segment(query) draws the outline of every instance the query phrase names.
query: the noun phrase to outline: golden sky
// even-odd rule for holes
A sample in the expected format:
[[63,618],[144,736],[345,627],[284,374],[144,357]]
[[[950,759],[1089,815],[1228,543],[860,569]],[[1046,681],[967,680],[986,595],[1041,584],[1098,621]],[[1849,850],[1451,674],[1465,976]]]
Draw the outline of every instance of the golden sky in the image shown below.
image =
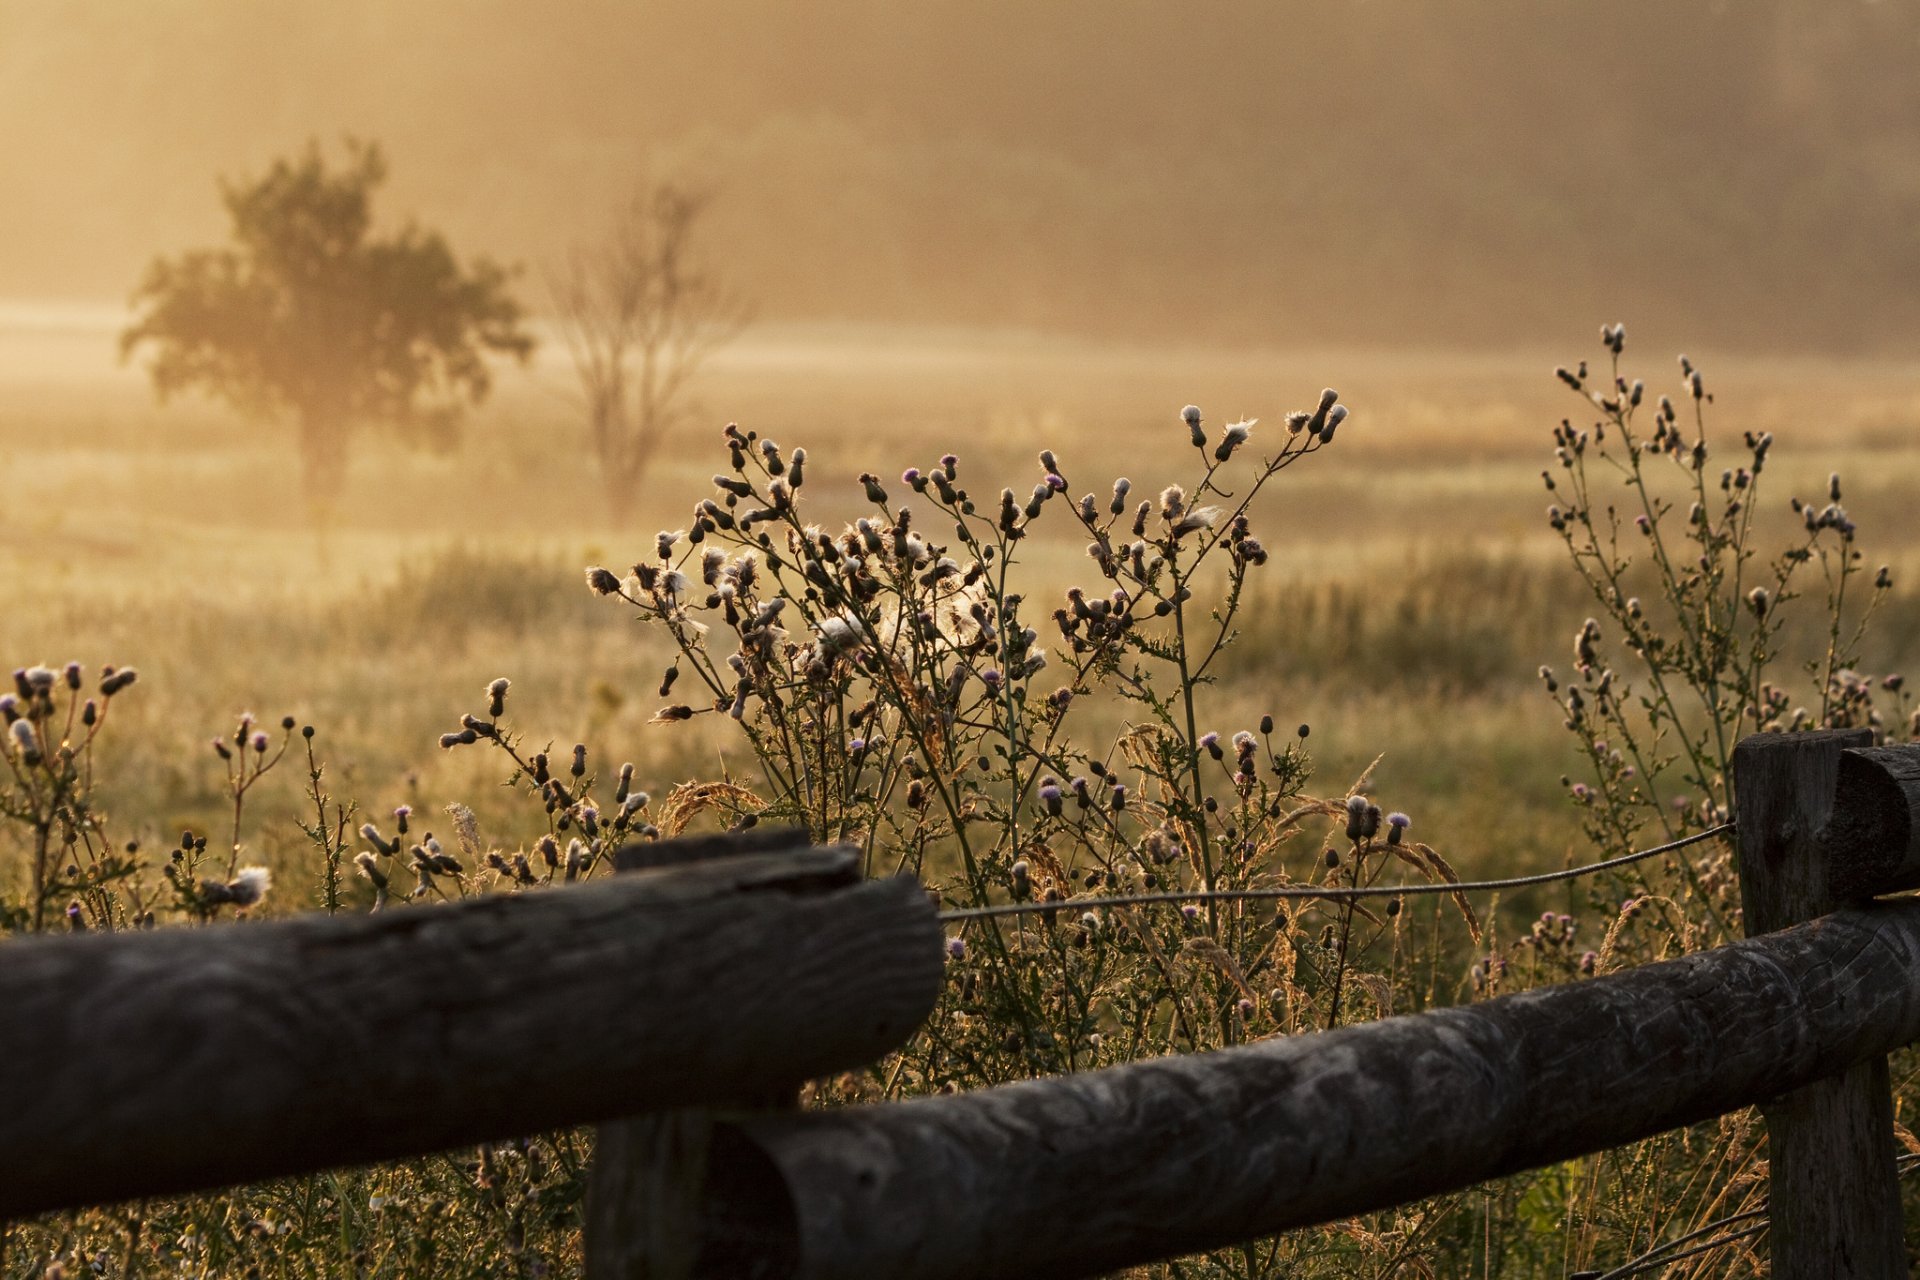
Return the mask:
[[1040,328],[1129,338],[1452,345],[1525,341],[1542,329],[1648,315],[1717,340],[1763,350],[1912,351],[1920,308],[1920,0],[1220,0],[1216,2],[755,0],[0,0],[0,303],[121,302],[151,257],[218,240],[224,232],[215,179],[246,176],[314,138],[335,149],[345,134],[380,141],[392,163],[379,214],[444,229],[458,251],[525,264],[528,301],[540,306],[539,267],[600,230],[650,172],[690,176],[718,193],[707,240],[716,260],[769,319]]

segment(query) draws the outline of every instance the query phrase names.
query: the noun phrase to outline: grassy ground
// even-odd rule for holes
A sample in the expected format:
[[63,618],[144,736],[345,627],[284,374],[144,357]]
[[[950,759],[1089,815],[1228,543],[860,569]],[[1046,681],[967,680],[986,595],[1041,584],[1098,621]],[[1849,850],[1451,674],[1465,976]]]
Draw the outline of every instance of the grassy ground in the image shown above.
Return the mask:
[[[314,723],[335,791],[377,817],[404,801],[434,822],[448,802],[472,805],[486,834],[508,847],[535,834],[526,806],[509,806],[490,756],[434,746],[496,675],[513,678],[513,720],[535,742],[590,743],[598,762],[635,761],[639,783],[657,792],[683,778],[750,769],[722,718],[650,725],[667,651],[658,632],[586,591],[581,566],[647,558],[656,527],[680,527],[725,458],[716,427],[730,418],[810,455],[807,500],[829,528],[857,510],[861,470],[892,476],[954,450],[975,493],[1032,486],[1038,449],[1053,448],[1075,495],[1127,474],[1144,495],[1192,468],[1179,406],[1197,401],[1213,424],[1258,415],[1254,447],[1328,384],[1354,409],[1335,447],[1282,476],[1252,518],[1272,555],[1205,711],[1224,736],[1270,712],[1283,725],[1310,723],[1318,793],[1337,795],[1378,757],[1372,792],[1472,878],[1591,857],[1560,779],[1582,765],[1535,668],[1570,661],[1574,632],[1593,608],[1544,521],[1551,426],[1582,405],[1552,379],[1550,356],[1235,355],[1105,350],[988,334],[882,335],[848,330],[761,335],[727,354],[704,383],[702,424],[671,445],[650,481],[636,528],[609,529],[561,365],[508,376],[454,455],[417,455],[370,437],[357,451],[348,497],[320,532],[303,520],[290,438],[196,402],[155,408],[135,374],[114,372],[96,335],[44,340],[34,359],[0,365],[0,471],[12,480],[0,514],[0,654],[15,663],[133,664],[142,681],[115,705],[102,789],[118,834],[164,849],[189,827],[224,841],[230,817],[210,739],[244,711]],[[196,1275],[271,1266],[280,1274],[520,1274],[529,1257],[568,1260],[580,1167],[562,1134],[542,1171],[479,1176],[450,1158],[270,1186],[185,1204],[177,1239],[125,1242]],[[1738,364],[1708,364],[1712,433],[1730,459],[1743,429],[1778,433],[1761,507],[1785,531],[1788,495],[1822,496],[1837,469],[1868,560],[1920,581],[1920,544],[1902,517],[1920,472],[1920,368]],[[1545,1175],[1488,1189],[1477,1237],[1446,1246],[1475,1274],[1549,1274],[1570,1256]],[[301,812],[300,775],[287,767],[249,798],[242,842],[276,871],[275,910],[313,906],[319,870],[291,820]],[[1903,669],[1920,657],[1920,597],[1901,586],[1864,654],[1875,674]],[[1094,575],[1076,540],[1024,542],[1028,593],[1046,600]],[[1616,1254],[1621,1221],[1666,1222],[1652,1192],[1608,1217],[1581,1248]],[[1509,914],[1581,910],[1580,890],[1508,902]],[[491,1225],[477,1234],[435,1227],[464,1195]],[[1668,358],[1629,356],[1656,388],[1676,380]],[[301,1223],[299,1241],[259,1246],[261,1223]],[[0,1275],[36,1274],[34,1256],[7,1256],[0,1238]],[[1120,713],[1094,705],[1077,711],[1094,737]],[[0,843],[0,875],[19,875],[17,848]],[[488,1251],[494,1239],[530,1241],[526,1255]],[[84,1228],[96,1242],[113,1231],[101,1216]],[[525,1181],[519,1201],[489,1189]],[[489,1157],[538,1164],[525,1149]]]
[[[96,334],[46,340],[29,367],[0,367],[0,467],[14,482],[0,514],[0,652],[14,662],[132,663],[146,679],[125,708],[111,797],[121,817],[154,838],[217,821],[219,770],[204,741],[242,710],[313,721],[343,789],[374,811],[406,800],[429,812],[457,798],[487,812],[485,767],[432,745],[494,675],[512,676],[522,726],[565,745],[581,739],[660,786],[715,760],[725,741],[684,726],[648,726],[663,653],[657,638],[580,587],[580,565],[638,559],[656,527],[678,527],[723,455],[708,424],[732,419],[813,454],[810,495],[824,524],[853,511],[859,470],[891,474],[954,449],[979,490],[1031,484],[1037,449],[1055,449],[1075,493],[1128,473],[1144,491],[1177,474],[1189,455],[1176,410],[1193,400],[1216,422],[1253,414],[1270,424],[1331,383],[1356,410],[1336,449],[1285,476],[1256,521],[1275,552],[1225,675],[1222,709],[1312,723],[1322,783],[1335,791],[1381,752],[1380,788],[1475,871],[1559,861],[1578,844],[1556,781],[1573,759],[1532,671],[1561,655],[1588,607],[1543,523],[1549,427],[1581,405],[1553,382],[1543,356],[1229,355],[1109,350],[975,334],[887,335],[849,331],[761,335],[726,354],[703,385],[704,418],[675,441],[650,480],[637,527],[617,532],[599,518],[597,483],[558,362],[508,376],[454,455],[420,455],[369,437],[356,453],[349,495],[322,534],[302,520],[290,437],[195,401],[156,408],[135,371],[115,370]],[[1817,493],[1841,469],[1868,555],[1904,568],[1920,556],[1900,514],[1920,467],[1920,368],[1732,364],[1707,370],[1722,395],[1713,426],[1730,446],[1749,427],[1780,434],[1768,502],[1782,517],[1788,492]],[[272,859],[291,856],[295,785],[263,790],[249,839]],[[1085,575],[1078,544],[1039,542],[1027,552],[1035,584],[1049,593]],[[1904,606],[1881,629],[1881,670],[1911,661],[1920,639]]]

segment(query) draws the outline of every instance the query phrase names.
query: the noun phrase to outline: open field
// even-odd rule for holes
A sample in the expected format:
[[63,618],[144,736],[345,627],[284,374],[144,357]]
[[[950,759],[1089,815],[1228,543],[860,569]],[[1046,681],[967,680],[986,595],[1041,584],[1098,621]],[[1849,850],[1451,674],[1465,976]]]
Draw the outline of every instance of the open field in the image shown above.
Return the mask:
[[[860,512],[860,471],[893,478],[952,449],[976,496],[1033,485],[1038,450],[1052,448],[1072,493],[1104,493],[1117,473],[1146,495],[1196,472],[1179,406],[1198,402],[1212,427],[1251,414],[1256,451],[1327,384],[1353,409],[1336,444],[1276,478],[1249,515],[1272,560],[1253,572],[1238,639],[1201,695],[1202,730],[1311,723],[1312,794],[1341,797],[1378,756],[1367,795],[1398,811],[1468,879],[1594,858],[1562,778],[1593,775],[1534,672],[1570,663],[1576,629],[1595,608],[1544,518],[1552,425],[1583,406],[1550,373],[1594,346],[1496,356],[1114,350],[1023,335],[821,329],[757,332],[718,359],[701,385],[702,418],[661,457],[633,528],[608,527],[563,363],[551,351],[525,372],[506,371],[457,452],[432,456],[368,437],[356,449],[346,500],[320,530],[306,523],[289,434],[192,401],[155,407],[137,371],[116,370],[99,316],[0,315],[0,466],[13,482],[0,513],[0,651],[16,663],[136,665],[141,682],[115,702],[99,765],[115,839],[137,837],[154,865],[187,828],[221,849],[234,815],[210,741],[245,711],[313,723],[332,792],[378,821],[404,803],[430,831],[456,801],[476,811],[484,845],[523,849],[548,828],[491,752],[435,746],[498,675],[514,680],[509,720],[534,745],[588,743],[596,772],[628,759],[654,794],[690,777],[761,781],[730,720],[650,723],[669,650],[661,630],[585,588],[581,567],[651,559],[655,528],[679,528],[727,458],[717,428],[730,419],[810,455],[803,503],[830,529]],[[1669,914],[1611,941],[1647,882],[1575,881],[1507,898],[1474,940],[1440,899],[1353,944],[1371,985],[1327,1010],[1326,964],[1347,972],[1346,925],[1313,909],[1281,920],[1304,986],[1193,1032],[1148,1000],[1129,1046],[1097,1036],[1160,977],[1118,968],[1097,1010],[1047,996],[1045,1016],[956,980],[896,1071],[820,1084],[816,1102],[932,1091],[1291,1032],[1493,994],[1511,957],[1517,986],[1591,973],[1568,933],[1551,951],[1527,918],[1550,908],[1623,966],[1702,945],[1717,889],[1688,893],[1668,867]],[[149,1255],[188,1274],[533,1275],[575,1263],[585,1150],[575,1133],[483,1152],[275,1183],[134,1210],[51,1218],[0,1241],[0,1275],[41,1276],[36,1259],[79,1248],[125,1250],[119,1274]],[[1197,1275],[1354,1274],[1401,1275],[1381,1241],[1411,1240],[1442,1274],[1542,1276],[1613,1257],[1750,1204],[1761,1153],[1750,1117],[1728,1120],[1363,1221],[1215,1255]],[[1742,430],[1777,433],[1760,498],[1764,547],[1791,531],[1790,493],[1822,500],[1837,469],[1869,565],[1889,564],[1897,584],[1861,656],[1874,675],[1920,661],[1920,541],[1906,515],[1920,473],[1920,366],[1707,361],[1710,434],[1732,466]],[[243,856],[273,868],[272,912],[319,906],[321,864],[300,829],[303,775],[291,760],[247,797]],[[1048,520],[1020,548],[1019,588],[1043,602],[1097,578],[1066,520]],[[1071,713],[1077,741],[1113,741],[1124,708],[1088,698]],[[1320,835],[1315,830],[1272,855],[1288,876],[1320,877]],[[1167,984],[1230,1012],[1233,992],[1197,966]],[[1671,357],[1628,348],[1626,376],[1676,384]],[[1273,931],[1250,915],[1224,925],[1249,962]],[[1023,931],[1006,974],[1053,971]],[[1796,624],[1781,642],[1810,658],[1826,637]],[[1107,963],[1095,945],[1058,958],[1059,973]],[[24,877],[24,848],[0,847],[0,869]],[[1184,946],[1180,915],[1162,913],[1163,945]],[[372,886],[350,876],[350,909],[370,906]]]
[[[847,327],[757,333],[720,357],[701,387],[702,424],[685,430],[657,467],[633,530],[607,528],[561,355],[550,347],[526,373],[508,370],[455,453],[438,457],[363,438],[342,509],[320,535],[301,520],[290,436],[193,400],[155,407],[137,370],[117,369],[97,314],[72,317],[12,314],[0,376],[0,465],[14,482],[0,516],[0,569],[9,585],[0,648],[14,662],[132,663],[146,677],[116,743],[114,809],[153,839],[215,820],[220,776],[204,741],[243,709],[313,721],[341,789],[374,813],[406,800],[429,813],[460,799],[488,814],[488,767],[432,745],[497,674],[514,678],[519,722],[535,739],[584,740],[658,787],[718,762],[729,743],[698,726],[651,726],[662,640],[580,587],[580,565],[640,558],[655,528],[680,526],[720,461],[716,425],[729,419],[812,453],[814,517],[829,525],[853,512],[861,469],[888,475],[953,449],[978,490],[1031,484],[1036,450],[1053,447],[1076,493],[1126,473],[1145,492],[1192,469],[1177,408],[1197,401],[1215,423],[1246,414],[1273,424],[1328,383],[1355,411],[1337,447],[1282,477],[1255,522],[1274,551],[1224,673],[1222,713],[1311,723],[1320,784],[1335,792],[1380,753],[1379,790],[1475,873],[1558,862],[1579,846],[1557,779],[1574,758],[1532,672],[1562,654],[1589,605],[1542,519],[1548,427],[1581,405],[1552,379],[1550,356],[1124,351],[1003,333],[880,334]],[[1818,494],[1830,469],[1843,472],[1866,554],[1911,582],[1920,550],[1905,514],[1920,478],[1920,367],[1734,362],[1708,364],[1713,436],[1732,445],[1746,428],[1780,436],[1763,508],[1783,515],[1788,493]],[[262,790],[250,839],[276,861],[294,857],[295,778]],[[1920,657],[1920,614],[1904,591],[1881,621],[1869,664],[1884,673]],[[1029,543],[1031,581],[1052,593],[1085,573],[1077,542]],[[1659,387],[1672,373],[1671,356],[1628,350],[1627,365]]]

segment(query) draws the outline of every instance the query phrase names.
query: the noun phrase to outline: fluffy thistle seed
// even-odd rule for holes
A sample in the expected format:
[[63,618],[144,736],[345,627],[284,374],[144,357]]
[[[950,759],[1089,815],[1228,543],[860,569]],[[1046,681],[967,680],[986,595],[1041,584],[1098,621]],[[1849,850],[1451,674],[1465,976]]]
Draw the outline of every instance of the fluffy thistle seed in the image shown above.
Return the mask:
[[603,596],[613,594],[620,590],[620,580],[612,571],[600,566],[591,566],[585,570],[587,584],[592,590]]
[[1320,436],[1325,429],[1328,417],[1338,398],[1337,390],[1327,387],[1322,393],[1318,406],[1307,422],[1306,429],[1310,436]]
[[262,900],[271,887],[271,875],[266,867],[252,866],[240,870],[235,878],[225,886],[231,903],[242,908],[254,906]]
[[359,873],[369,880],[378,891],[384,891],[388,885],[388,878],[379,866],[376,856],[368,851],[363,851],[355,855],[354,861]]
[[1191,404],[1184,407],[1181,413],[1182,419],[1189,428],[1191,441],[1195,448],[1204,448],[1207,442],[1202,425],[1202,416],[1199,407]]
[[13,720],[8,731],[23,764],[31,766],[40,764],[43,756],[38,736],[32,722],[24,718]]
[[1357,841],[1364,837],[1369,802],[1363,795],[1349,796],[1345,803],[1346,813],[1346,835],[1349,840]]
[[1215,462],[1223,463],[1228,461],[1234,452],[1249,439],[1251,430],[1258,420],[1249,419],[1227,425],[1224,429],[1221,442],[1214,451]]
[[1321,432],[1322,443],[1330,443],[1334,436],[1336,429],[1348,418],[1348,408],[1343,405],[1335,405],[1328,414],[1327,420]]

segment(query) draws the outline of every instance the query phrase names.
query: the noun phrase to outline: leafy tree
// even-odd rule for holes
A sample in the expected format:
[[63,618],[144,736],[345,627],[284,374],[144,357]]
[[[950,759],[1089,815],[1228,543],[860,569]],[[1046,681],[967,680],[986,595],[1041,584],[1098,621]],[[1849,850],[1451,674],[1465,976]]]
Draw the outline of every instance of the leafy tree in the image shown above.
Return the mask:
[[262,179],[220,185],[232,225],[232,244],[155,260],[132,299],[138,318],[121,336],[122,358],[147,344],[155,351],[150,371],[160,399],[196,387],[252,415],[292,419],[298,431],[305,493],[316,513],[331,505],[343,485],[350,436],[362,425],[386,423],[418,443],[448,448],[456,437],[462,409],[483,399],[490,389],[489,353],[528,359],[534,342],[521,328],[522,309],[507,290],[509,272],[482,258],[463,268],[441,235],[410,224],[384,239],[371,235],[371,197],[388,172],[378,146],[349,142],[347,164],[331,171],[314,143],[297,160],[279,159]]
[[610,517],[617,526],[629,522],[644,474],[664,438],[691,414],[687,387],[710,353],[737,335],[748,320],[748,309],[707,270],[698,255],[695,234],[710,197],[664,181],[633,199],[622,211],[609,238],[597,246],[576,248],[563,266],[548,275],[558,323],[571,352],[585,402],[590,438],[600,468]]

